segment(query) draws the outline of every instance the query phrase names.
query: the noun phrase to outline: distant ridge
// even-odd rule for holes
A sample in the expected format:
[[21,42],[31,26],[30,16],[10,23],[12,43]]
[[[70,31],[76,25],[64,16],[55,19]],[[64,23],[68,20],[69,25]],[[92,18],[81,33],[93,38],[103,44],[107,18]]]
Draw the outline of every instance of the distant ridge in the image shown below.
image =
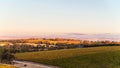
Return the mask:
[[107,40],[116,41],[120,41],[120,34],[112,34],[108,33],[102,34],[89,34],[75,33],[64,33],[62,34],[42,34],[31,36],[33,35],[29,36],[31,35],[25,36],[13,36],[15,35],[11,36],[0,36],[0,40],[13,39],[20,39],[33,38],[62,38],[73,39],[86,40],[96,41],[99,40]]

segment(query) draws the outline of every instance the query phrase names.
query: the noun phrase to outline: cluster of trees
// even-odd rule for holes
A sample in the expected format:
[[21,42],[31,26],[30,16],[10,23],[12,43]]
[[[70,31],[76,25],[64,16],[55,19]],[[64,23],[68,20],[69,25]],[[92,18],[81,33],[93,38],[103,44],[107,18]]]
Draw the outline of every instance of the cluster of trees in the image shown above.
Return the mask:
[[28,52],[33,52],[38,51],[51,50],[55,50],[57,48],[53,47],[49,47],[39,46],[35,46],[37,47],[30,45],[14,45],[10,46],[4,46],[4,48],[10,50],[11,53],[15,53]]
[[1,47],[0,50],[0,63],[6,63],[11,64],[12,62],[15,58],[13,54],[7,49]]
[[82,45],[78,44],[72,44],[62,43],[57,43],[56,45],[58,50],[59,49],[67,49],[74,48],[78,48]]
[[37,51],[36,48],[32,47],[34,46],[28,45],[14,45],[10,46],[4,46],[4,48],[10,51],[10,53],[16,54],[15,53],[28,52]]
[[[9,49],[11,53],[22,52],[29,52],[38,51],[51,50],[62,49],[77,48],[86,47],[90,47],[105,46],[119,46],[120,44],[120,42],[112,41],[107,41],[109,40],[103,41],[95,41],[81,40],[67,39],[58,38],[54,39],[47,39],[43,38],[41,41],[41,39],[37,39],[31,38],[33,39],[26,39],[12,40],[3,40],[3,42],[9,42],[15,44],[11,46],[6,46],[3,48]],[[18,45],[15,43],[33,43],[38,44],[38,46],[26,45]],[[49,45],[47,46],[39,46],[39,44],[44,44]],[[55,45],[55,47],[50,47],[48,46],[51,45]],[[78,42],[76,43],[73,42]],[[51,42],[52,40],[52,44]]]
[[109,40],[103,41],[89,41],[85,40],[80,42],[82,46],[83,45],[85,47],[91,47],[104,46],[119,46],[120,44],[120,42],[112,41],[107,41]]
[[28,52],[42,51],[47,50],[53,50],[64,49],[77,48],[78,48],[79,44],[74,44],[60,43],[55,44],[57,45],[51,46],[49,48],[49,43],[48,46],[44,46],[38,45],[39,46],[26,45],[15,45],[9,46],[5,46],[3,47],[11,52],[9,53],[15,53]]

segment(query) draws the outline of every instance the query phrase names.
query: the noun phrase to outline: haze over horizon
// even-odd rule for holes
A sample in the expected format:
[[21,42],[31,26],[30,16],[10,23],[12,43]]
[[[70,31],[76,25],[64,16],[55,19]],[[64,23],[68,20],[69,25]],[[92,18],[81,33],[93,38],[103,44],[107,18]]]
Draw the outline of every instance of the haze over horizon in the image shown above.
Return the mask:
[[[51,34],[55,35],[56,34],[73,33],[92,34],[104,34],[109,33],[114,35],[114,37],[119,35],[120,33],[120,26],[119,28],[120,22],[120,0],[0,0],[0,36],[28,36],[33,36],[41,34],[48,34],[48,37],[50,33]],[[90,36],[86,36],[87,38],[92,37]],[[111,38],[111,35],[109,35],[109,38]],[[73,37],[74,36],[69,35],[69,36]],[[75,37],[77,36],[80,37],[77,34]],[[104,37],[106,36],[105,34]]]
[[22,34],[14,34],[4,35],[0,35],[0,40],[4,40],[15,39],[22,39],[37,38],[62,38],[71,39],[86,40],[95,41],[100,40],[98,41],[102,40],[100,41],[105,40],[116,41],[120,41],[120,34],[117,34],[113,33],[115,34],[108,33],[96,34],[92,34],[78,33],[37,33],[29,34],[26,33]]

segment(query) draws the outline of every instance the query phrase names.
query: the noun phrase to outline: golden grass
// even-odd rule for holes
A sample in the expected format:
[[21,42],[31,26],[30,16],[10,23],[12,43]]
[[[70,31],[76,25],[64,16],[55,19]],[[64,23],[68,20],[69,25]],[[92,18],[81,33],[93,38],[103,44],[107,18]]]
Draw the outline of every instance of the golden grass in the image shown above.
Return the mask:
[[0,68],[18,68],[13,66],[2,64],[0,64]]

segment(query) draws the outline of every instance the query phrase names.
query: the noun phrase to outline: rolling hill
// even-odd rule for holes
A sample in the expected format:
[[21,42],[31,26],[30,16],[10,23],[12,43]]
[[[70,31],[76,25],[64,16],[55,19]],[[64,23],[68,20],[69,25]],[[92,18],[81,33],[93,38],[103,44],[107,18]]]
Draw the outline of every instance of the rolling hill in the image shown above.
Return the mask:
[[83,48],[71,49],[59,50],[49,51],[35,52],[19,53],[18,53],[15,55],[17,60],[26,61],[30,61],[44,64],[58,66],[64,68],[120,68],[120,46],[109,46],[105,47],[99,47]]

